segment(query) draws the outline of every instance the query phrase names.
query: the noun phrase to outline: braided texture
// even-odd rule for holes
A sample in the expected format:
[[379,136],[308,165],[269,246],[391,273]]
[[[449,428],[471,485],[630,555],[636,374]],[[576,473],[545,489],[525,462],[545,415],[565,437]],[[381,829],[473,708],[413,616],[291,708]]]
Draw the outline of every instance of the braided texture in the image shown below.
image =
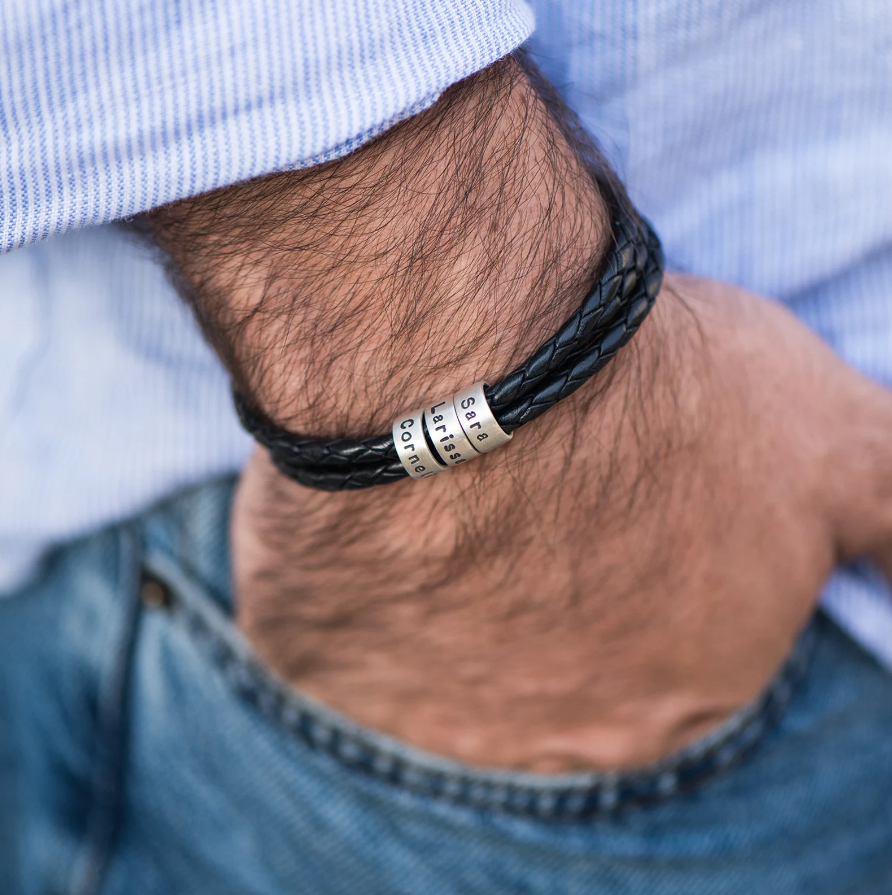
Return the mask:
[[[615,242],[598,281],[574,314],[530,358],[496,384],[486,389],[487,402],[503,430],[510,432],[531,421],[568,396],[607,365],[636,332],[652,306],[662,282],[663,256],[658,238],[646,221],[622,213],[614,223]],[[409,477],[397,456],[390,432],[358,440],[346,439],[320,440],[286,432],[255,412],[237,392],[233,397],[242,424],[268,451],[280,472],[306,486],[328,491],[352,490],[390,482]]]

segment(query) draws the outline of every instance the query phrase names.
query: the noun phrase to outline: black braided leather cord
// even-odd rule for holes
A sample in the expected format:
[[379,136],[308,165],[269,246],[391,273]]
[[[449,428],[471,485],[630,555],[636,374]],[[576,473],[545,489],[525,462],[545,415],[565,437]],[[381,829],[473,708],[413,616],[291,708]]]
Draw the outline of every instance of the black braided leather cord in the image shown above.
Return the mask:
[[[524,363],[486,391],[487,402],[503,430],[511,432],[534,419],[574,391],[604,367],[633,336],[651,308],[662,283],[663,255],[658,238],[646,220],[622,213],[614,223],[615,243],[595,286],[574,314]],[[329,491],[352,490],[390,482],[409,477],[397,456],[390,432],[359,440],[345,439],[321,440],[286,432],[252,409],[237,392],[233,397],[242,424],[268,450],[274,463],[283,474],[309,487]]]

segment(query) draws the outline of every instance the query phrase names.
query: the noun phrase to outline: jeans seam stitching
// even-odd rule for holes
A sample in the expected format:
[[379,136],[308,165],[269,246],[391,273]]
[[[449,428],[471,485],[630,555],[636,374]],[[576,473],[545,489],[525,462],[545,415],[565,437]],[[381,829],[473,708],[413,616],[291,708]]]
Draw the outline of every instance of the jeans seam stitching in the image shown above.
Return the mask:
[[815,640],[815,631],[810,626],[800,637],[787,661],[761,695],[693,746],[646,767],[626,772],[592,772],[585,780],[563,783],[516,782],[486,779],[487,770],[452,771],[432,767],[366,740],[361,733],[341,728],[335,719],[321,719],[307,704],[300,704],[252,657],[241,656],[206,620],[202,611],[186,600],[177,599],[173,612],[181,614],[194,638],[209,645],[209,658],[221,670],[237,696],[312,751],[325,754],[349,770],[422,796],[496,812],[555,820],[572,820],[616,814],[626,809],[660,802],[704,785],[721,774],[726,774],[746,758],[782,717],[806,671]]
[[90,781],[90,816],[83,843],[84,847],[79,864],[72,876],[72,891],[80,895],[92,895],[101,891],[119,827],[127,733],[127,713],[133,657],[136,650],[141,607],[136,594],[140,572],[139,542],[137,532],[128,526],[120,535],[119,560],[119,577],[122,591],[131,604],[124,610],[120,646],[108,674],[107,685],[101,695],[102,705],[92,777]]

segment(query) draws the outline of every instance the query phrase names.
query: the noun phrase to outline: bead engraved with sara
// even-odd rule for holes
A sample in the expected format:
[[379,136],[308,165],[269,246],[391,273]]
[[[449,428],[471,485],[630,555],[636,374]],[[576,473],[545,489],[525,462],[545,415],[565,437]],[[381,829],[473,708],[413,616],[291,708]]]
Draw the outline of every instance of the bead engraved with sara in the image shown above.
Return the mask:
[[484,391],[486,383],[481,381],[455,394],[453,400],[455,410],[463,430],[477,451],[484,453],[507,443],[514,436],[505,432],[498,423],[487,402]]

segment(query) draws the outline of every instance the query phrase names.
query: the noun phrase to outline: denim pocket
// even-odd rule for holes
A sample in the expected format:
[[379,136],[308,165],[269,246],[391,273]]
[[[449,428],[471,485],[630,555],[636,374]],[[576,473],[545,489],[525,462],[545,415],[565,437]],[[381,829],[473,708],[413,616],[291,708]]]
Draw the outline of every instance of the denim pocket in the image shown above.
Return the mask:
[[726,773],[747,757],[782,717],[798,683],[805,674],[815,638],[813,623],[803,631],[787,661],[760,695],[718,727],[683,750],[653,764],[630,771],[546,775],[469,766],[425,752],[365,728],[307,698],[280,679],[258,659],[225,612],[196,585],[186,580],[178,569],[165,563],[156,571],[168,581],[176,595],[170,610],[171,623],[186,630],[192,643],[220,673],[231,693],[287,736],[311,751],[326,755],[348,772],[378,780],[398,789],[430,799],[467,806],[479,812],[494,812],[553,821],[567,821],[618,814],[629,808],[665,801],[704,785]]

